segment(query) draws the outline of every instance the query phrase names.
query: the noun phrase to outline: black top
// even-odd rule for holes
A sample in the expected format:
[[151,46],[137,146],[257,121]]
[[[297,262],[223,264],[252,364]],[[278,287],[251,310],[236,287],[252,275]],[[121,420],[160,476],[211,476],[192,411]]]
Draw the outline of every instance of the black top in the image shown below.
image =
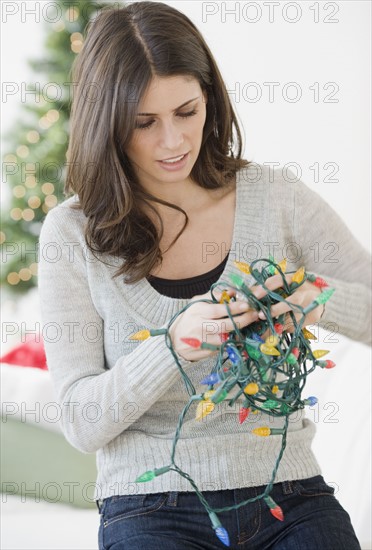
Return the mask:
[[228,254],[223,261],[219,265],[208,272],[194,277],[174,280],[161,278],[150,275],[147,279],[151,286],[157,290],[161,294],[173,298],[178,298],[189,299],[196,295],[204,294],[210,290],[211,285],[217,281],[221,275],[225,267],[228,258]]

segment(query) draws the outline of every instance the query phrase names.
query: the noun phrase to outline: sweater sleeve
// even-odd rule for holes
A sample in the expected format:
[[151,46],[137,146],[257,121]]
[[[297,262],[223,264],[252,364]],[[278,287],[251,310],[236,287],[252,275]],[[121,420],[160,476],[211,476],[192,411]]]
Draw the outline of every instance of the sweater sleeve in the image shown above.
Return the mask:
[[371,273],[372,257],[353,235],[341,218],[322,197],[308,187],[303,182],[299,181],[294,184],[294,228],[295,238],[300,247],[301,253],[301,265],[304,265],[307,271],[324,278],[335,291],[331,298],[326,304],[324,314],[319,324],[322,328],[329,329],[329,323],[334,324],[332,330],[339,332],[354,340],[370,345],[372,344],[371,329]]
[[[64,236],[65,218],[62,224],[55,208],[45,218],[39,238],[39,264],[38,283],[40,302],[42,331],[48,367],[61,411],[61,428],[68,442],[77,449],[85,453],[92,453],[107,444],[143,415],[180,376],[176,363],[162,335],[150,338],[138,344],[133,351],[120,357],[111,369],[105,368],[103,329],[103,320],[98,314],[91,297],[87,276],[86,262],[81,243],[73,242],[74,246],[66,247],[69,237]],[[180,358],[181,367],[193,364]]]

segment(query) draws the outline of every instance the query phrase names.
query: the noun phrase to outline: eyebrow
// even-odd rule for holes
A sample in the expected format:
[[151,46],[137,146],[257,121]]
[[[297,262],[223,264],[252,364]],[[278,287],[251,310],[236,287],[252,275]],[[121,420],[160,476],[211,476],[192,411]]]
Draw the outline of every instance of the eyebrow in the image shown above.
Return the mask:
[[[195,100],[199,98],[201,96],[196,96],[198,97],[189,100],[184,103],[178,107],[173,110],[172,112],[174,112],[188,104]],[[156,114],[154,113],[137,113],[137,116],[156,116]]]

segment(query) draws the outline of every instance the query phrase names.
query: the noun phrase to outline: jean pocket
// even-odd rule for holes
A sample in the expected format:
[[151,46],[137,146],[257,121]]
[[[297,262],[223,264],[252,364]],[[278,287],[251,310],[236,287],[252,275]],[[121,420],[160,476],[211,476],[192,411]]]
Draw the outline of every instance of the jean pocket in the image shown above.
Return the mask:
[[315,496],[324,496],[328,495],[333,496],[335,491],[333,487],[328,485],[325,481],[322,476],[316,476],[311,478],[303,479],[292,482],[296,493],[302,496],[306,496],[310,497]]
[[168,493],[153,493],[155,494],[133,495],[125,495],[109,497],[105,502],[102,512],[103,527],[105,528],[114,523],[121,520],[151,513],[161,508],[165,503],[168,497]]

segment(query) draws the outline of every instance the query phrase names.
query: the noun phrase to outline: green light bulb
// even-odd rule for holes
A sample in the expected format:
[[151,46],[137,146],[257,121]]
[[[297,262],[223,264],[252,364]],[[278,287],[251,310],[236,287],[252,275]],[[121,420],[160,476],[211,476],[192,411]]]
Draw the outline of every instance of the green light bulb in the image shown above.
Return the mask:
[[262,408],[267,409],[273,409],[277,406],[277,402],[273,400],[267,400],[262,404]]
[[249,355],[252,359],[256,359],[256,360],[260,358],[262,354],[261,353],[258,349],[248,344],[246,345],[246,349]]
[[155,468],[155,470],[147,471],[145,472],[136,479],[135,482],[145,482],[153,480],[156,477],[160,475],[169,471],[170,470],[170,466],[167,466],[159,468]]
[[244,281],[242,277],[240,277],[240,275],[233,273],[231,273],[230,276],[231,281],[239,288],[240,288],[244,285]]
[[146,472],[139,476],[135,481],[136,482],[145,482],[150,481],[156,477],[156,475],[154,471],[146,471]]
[[221,389],[221,391],[217,390],[213,396],[211,397],[211,401],[216,404],[224,400],[228,393],[229,392],[225,389]]
[[331,288],[323,290],[320,294],[319,294],[315,300],[319,305],[321,305],[325,303],[330,299],[333,294],[335,290],[335,288]]
[[292,353],[290,353],[287,358],[287,363],[291,365],[296,364],[297,360],[294,354]]

